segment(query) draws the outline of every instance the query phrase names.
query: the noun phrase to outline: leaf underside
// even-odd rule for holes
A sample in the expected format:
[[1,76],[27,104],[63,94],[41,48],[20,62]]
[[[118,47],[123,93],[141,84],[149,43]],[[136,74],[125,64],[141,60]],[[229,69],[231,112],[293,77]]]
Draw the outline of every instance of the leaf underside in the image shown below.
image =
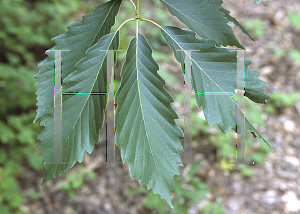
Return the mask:
[[[100,140],[100,132],[104,122],[104,110],[106,107],[105,95],[64,95],[62,101],[63,108],[62,115],[62,162],[70,162],[70,164],[44,164],[45,172],[44,179],[42,185],[64,171],[66,171],[68,166],[73,167],[77,161],[82,162],[84,158],[85,152],[92,153],[95,144]],[[68,92],[79,91],[96,92],[105,92],[106,86],[104,83],[104,77],[106,69],[106,59],[107,51],[99,51],[101,50],[118,49],[119,33],[109,33],[103,37],[93,46],[87,51],[86,55],[77,65],[77,69],[63,81],[63,91]],[[54,108],[52,104],[47,110],[47,114],[41,124],[46,127],[38,137],[41,141],[38,149],[42,150],[41,156],[45,162],[54,162],[54,146]]]
[[227,25],[228,21],[224,16],[223,10],[222,12],[218,9],[222,6],[214,1],[214,5],[207,0],[169,0],[159,0],[162,2],[172,15],[176,17],[191,30],[195,32],[202,38],[215,40],[217,46],[223,45],[224,46],[235,46],[239,48],[245,49],[239,42],[235,36],[234,33],[229,25]]
[[[119,33],[112,33],[108,34],[115,21],[115,17],[119,9],[121,0],[112,0],[95,8],[94,12],[84,15],[82,21],[68,26],[69,31],[52,39],[56,42],[55,50],[71,50],[62,54],[63,63],[62,64],[62,92],[106,92],[106,56],[109,49],[117,50],[119,46]],[[106,107],[106,99],[105,95],[74,95],[62,95],[62,147],[62,162],[68,162],[71,164],[44,164],[45,172],[42,186],[48,181],[67,170],[67,167],[73,167],[76,161],[82,162],[84,157],[85,152],[91,153],[94,147],[95,143],[99,142],[100,134],[104,121],[104,110]],[[38,80],[36,84],[38,86],[37,97],[39,106],[35,120],[44,117],[40,125],[46,127],[38,137],[42,141],[38,148],[42,150],[41,155],[45,163],[54,161],[54,100],[53,83],[54,53],[48,53],[48,58],[41,63],[42,69],[35,76]]]
[[183,137],[183,133],[179,126],[173,121],[179,117],[170,104],[174,101],[170,94],[164,87],[165,81],[161,78],[157,72],[159,68],[152,56],[152,50],[145,38],[140,33],[137,37],[133,38],[129,46],[121,74],[122,78],[120,87],[116,95],[116,101],[117,105],[116,114],[116,145],[121,145],[121,154],[123,162],[129,161],[129,171],[132,178],[137,176],[140,184],[144,183],[148,189],[153,189],[153,193],[157,193],[164,199],[172,207],[171,192],[172,183],[175,175],[179,175],[178,166],[183,166],[181,159],[178,152],[184,150],[178,137]]
[[242,30],[242,32],[246,34],[252,41],[256,42],[256,40],[252,38],[246,30],[234,17],[230,16],[230,11],[227,10],[222,7],[221,5],[223,2],[223,0],[210,0],[209,2],[210,4],[214,4],[219,6],[219,11],[223,13],[225,18],[229,19],[228,20],[232,22]]
[[[62,81],[71,73],[75,71],[76,63],[84,57],[86,50],[98,42],[101,37],[109,33],[115,22],[115,17],[117,14],[122,0],[113,0],[96,7],[94,12],[86,14],[82,16],[83,20],[79,22],[71,24],[68,28],[68,32],[60,35],[51,40],[57,44],[51,49],[58,50],[71,50],[69,51],[62,51]],[[36,85],[38,88],[36,92],[38,102],[37,103],[37,114],[34,120],[34,122],[46,115],[46,108],[54,103],[53,97],[54,95],[53,85],[55,52],[45,52],[49,56],[38,65],[42,67],[34,76],[37,80]]]
[[[205,117],[209,125],[212,126],[216,123],[223,132],[227,134],[230,128],[236,131],[236,114],[242,115],[240,108],[236,113],[236,102],[233,97],[234,96],[229,94],[223,95],[202,95],[197,93],[214,92],[234,92],[237,87],[236,79],[237,71],[237,51],[228,51],[231,49],[215,47],[216,42],[212,40],[202,39],[195,38],[195,32],[179,29],[181,28],[170,26],[165,26],[161,32],[167,43],[173,51],[176,59],[181,65],[182,71],[184,71],[184,59],[185,55],[184,51],[175,51],[178,50],[201,50],[192,52],[192,85],[195,92],[195,96],[198,107],[203,107]],[[262,88],[267,86],[267,84],[258,78],[260,73],[247,67],[251,64],[251,60],[245,60],[245,96],[257,103],[265,103],[265,100],[270,99],[269,95],[262,90]],[[259,136],[266,143],[270,146],[267,142],[255,129],[246,118],[245,121],[245,128],[252,132],[255,136]]]

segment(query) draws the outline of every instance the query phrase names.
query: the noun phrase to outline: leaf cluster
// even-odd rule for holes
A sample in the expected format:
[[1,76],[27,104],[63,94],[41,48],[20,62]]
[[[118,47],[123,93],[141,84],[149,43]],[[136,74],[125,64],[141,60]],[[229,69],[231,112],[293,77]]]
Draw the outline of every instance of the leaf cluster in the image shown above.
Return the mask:
[[[173,52],[176,60],[180,63],[183,74],[185,74],[185,55],[187,50],[198,50],[192,53],[192,87],[195,93],[196,102],[198,107],[203,109],[207,123],[212,126],[216,123],[223,133],[228,134],[230,129],[237,131],[236,114],[243,116],[242,110],[237,106],[234,95],[237,84],[236,80],[237,66],[237,51],[224,47],[229,46],[245,49],[235,36],[231,28],[227,23],[231,21],[255,42],[243,27],[230,13],[221,6],[223,0],[160,0],[170,13],[191,30],[186,30],[173,26],[161,26],[152,20],[144,18],[139,9],[139,0],[136,5],[131,1],[134,8],[135,17],[125,20],[114,32],[110,31],[115,24],[115,20],[123,0],[111,0],[96,7],[92,13],[85,14],[82,20],[68,26],[68,32],[52,39],[55,44],[52,50],[71,50],[63,53],[62,74],[62,93],[72,93],[67,96],[62,96],[62,161],[71,164],[44,164],[45,173],[42,185],[54,177],[74,166],[77,161],[82,163],[85,152],[91,153],[100,138],[100,132],[103,127],[107,100],[105,95],[92,96],[92,93],[107,93],[109,89],[106,77],[107,61],[109,50],[118,50],[120,46],[120,30],[127,22],[134,21],[136,25],[136,34],[129,43],[121,73],[121,83],[115,95],[116,110],[115,121],[116,131],[115,135],[116,145],[121,145],[121,152],[122,162],[129,162],[129,172],[132,178],[137,176],[140,184],[145,183],[147,189],[151,189],[168,203],[172,207],[171,191],[175,175],[179,175],[178,167],[184,165],[178,153],[184,150],[179,138],[184,136],[182,130],[174,121],[179,117],[171,105],[174,100],[164,86],[166,81],[158,74],[159,66],[153,57],[153,51],[145,36],[139,33],[139,22],[148,22],[157,26],[160,30],[162,36]],[[54,52],[45,52],[49,56],[39,64],[43,68],[35,75],[37,90],[37,113],[34,121],[42,119],[41,125],[46,127],[38,138],[42,141],[39,147],[44,162],[54,162],[54,141],[53,68],[55,57]],[[264,104],[270,97],[261,89],[268,85],[259,79],[260,73],[249,68],[251,60],[245,60],[244,95],[254,102]],[[268,145],[267,141],[263,138],[245,117],[245,128],[252,133],[254,137],[259,137]],[[218,93],[225,93],[221,97]],[[196,38],[196,34],[202,38]],[[80,96],[76,94],[85,94]]]

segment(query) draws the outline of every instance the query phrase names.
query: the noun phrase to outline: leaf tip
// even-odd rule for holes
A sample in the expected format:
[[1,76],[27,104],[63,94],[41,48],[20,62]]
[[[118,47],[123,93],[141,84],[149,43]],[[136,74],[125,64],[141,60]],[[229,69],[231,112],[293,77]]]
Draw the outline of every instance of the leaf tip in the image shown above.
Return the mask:
[[41,183],[41,187],[43,187],[47,181],[46,182],[43,178],[43,182]]

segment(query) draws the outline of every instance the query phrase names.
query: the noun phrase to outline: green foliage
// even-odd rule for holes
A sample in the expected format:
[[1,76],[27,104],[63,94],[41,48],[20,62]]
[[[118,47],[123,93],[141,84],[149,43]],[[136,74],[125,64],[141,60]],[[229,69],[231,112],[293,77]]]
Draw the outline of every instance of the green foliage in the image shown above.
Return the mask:
[[[23,0],[2,0],[0,10],[1,18],[0,23],[1,29],[6,29],[0,32],[0,40],[5,42],[1,43],[1,48],[4,50],[10,50],[4,55],[10,64],[17,65],[23,61],[32,65],[34,55],[31,51],[32,46],[51,45],[49,38],[54,37],[53,36],[65,31],[65,22],[75,21],[73,19],[69,19],[70,15],[77,11],[80,5],[81,0],[75,0],[71,1],[67,0],[53,0],[47,1],[45,0],[34,2]],[[47,25],[47,27],[43,26]]]
[[24,198],[20,191],[20,187],[15,177],[16,174],[20,168],[20,165],[13,161],[8,160],[4,167],[0,167],[0,198],[0,212],[3,213],[11,213],[12,209],[18,209],[18,208],[22,203],[24,199]]
[[209,202],[204,206],[203,210],[203,214],[226,214],[223,210],[221,204],[220,205],[217,201],[216,203]]
[[274,55],[278,56],[279,57],[285,57],[283,56],[288,55],[291,60],[293,63],[298,62],[300,61],[300,51],[296,49],[285,50],[283,49],[275,49],[274,51]]
[[241,165],[241,175],[245,177],[250,177],[254,174],[253,170],[249,167],[245,165]]
[[[140,185],[145,182],[147,187],[152,189],[168,202],[171,207],[171,184],[174,176],[179,174],[178,166],[183,166],[181,159],[178,152],[184,150],[178,137],[183,135],[182,131],[174,121],[178,116],[170,104],[174,100],[171,96],[163,87],[165,81],[158,75],[157,70],[159,69],[158,65],[152,57],[152,51],[144,36],[138,34],[131,42],[129,46],[125,62],[123,65],[121,74],[122,78],[121,85],[116,95],[116,102],[118,106],[115,117],[118,130],[116,133],[116,145],[121,145],[121,155],[123,162],[128,161],[131,177],[138,176]],[[154,182],[158,177],[161,181],[161,183]],[[175,166],[165,171],[171,164]],[[143,167],[148,164],[147,168]],[[157,144],[160,140],[161,144]],[[138,143],[143,141],[143,144]]]
[[[21,167],[20,163],[24,158],[31,168],[38,171],[43,169],[41,167],[42,160],[37,151],[33,152],[36,146],[36,137],[39,132],[39,125],[31,123],[35,115],[35,111],[24,112],[33,105],[35,101],[34,96],[35,89],[34,86],[33,72],[22,66],[14,67],[0,63],[0,102],[3,103],[0,107],[0,213],[23,213],[19,210],[19,206],[23,203],[24,198],[20,191],[20,187],[16,177]],[[17,116],[14,112],[18,112]]]
[[279,108],[293,106],[296,102],[296,101],[300,99],[300,94],[298,93],[293,92],[291,93],[285,93],[278,91],[279,92],[274,92],[271,94],[272,98],[269,102],[265,109],[268,114],[275,114],[276,110],[281,109]]
[[0,100],[1,103],[6,103],[4,105],[0,105],[0,119],[3,120],[5,119],[6,115],[11,114],[18,111],[23,110],[23,111],[29,108],[35,102],[34,93],[36,89],[33,85],[35,81],[32,77],[32,71],[26,68],[21,66],[15,67],[0,63],[0,70],[4,72],[0,72],[0,91],[1,95]]
[[[291,49],[286,50],[282,49],[275,49],[274,54],[279,57],[283,57],[287,54],[293,63],[298,62],[300,61],[300,51],[296,49],[293,48]],[[298,30],[300,29],[300,13],[298,12],[291,12],[293,13],[289,13],[288,15],[290,26],[293,27]]]
[[299,101],[300,95],[300,94],[295,92],[285,94],[285,93],[279,91],[277,92],[272,93],[272,100],[270,102],[275,106],[273,107],[279,108],[285,106],[293,106],[298,99]]
[[199,171],[200,166],[199,162],[191,165],[186,178],[184,179],[179,176],[175,176],[175,182],[173,185],[174,195],[173,193],[174,198],[173,200],[174,206],[173,210],[166,207],[166,202],[162,200],[159,195],[153,193],[151,190],[144,199],[144,204],[146,208],[153,209],[157,209],[159,212],[159,214],[183,214],[188,213],[189,208],[191,203],[196,204],[203,200],[210,191],[206,184],[198,178],[195,174]]
[[[172,0],[159,0],[172,14],[193,31],[183,30],[177,27],[168,26],[162,27],[151,20],[144,19],[134,4],[136,16],[123,22],[115,31],[111,34],[122,0],[111,0],[96,7],[94,12],[84,15],[82,21],[70,25],[67,32],[52,39],[56,44],[53,48],[57,50],[71,50],[62,56],[65,61],[62,65],[62,86],[63,92],[93,92],[106,91],[106,80],[105,75],[108,50],[116,50],[120,48],[119,31],[124,24],[130,21],[136,21],[136,33],[129,45],[121,73],[122,79],[116,95],[116,145],[121,145],[121,154],[123,162],[129,161],[129,171],[132,178],[137,176],[140,184],[145,183],[147,189],[151,189],[162,198],[172,207],[171,191],[174,177],[179,174],[178,166],[182,166],[182,162],[178,152],[184,150],[178,137],[183,136],[183,132],[174,121],[178,116],[170,104],[174,100],[164,88],[165,81],[161,78],[157,72],[159,68],[152,55],[164,60],[169,59],[154,52],[143,35],[138,33],[140,20],[151,22],[159,27],[161,31],[160,37],[164,39],[173,51],[176,59],[184,72],[184,51],[191,49],[201,49],[193,56],[193,88],[196,93],[215,92],[233,92],[236,87],[236,72],[237,52],[219,47],[228,45],[244,48],[235,37],[231,28],[227,24],[229,20],[241,28],[243,32],[249,36],[245,29],[226,10],[221,7],[222,0],[186,1]],[[45,173],[42,185],[54,177],[74,166],[77,161],[82,162],[86,151],[90,154],[94,148],[95,143],[99,141],[99,134],[103,126],[106,103],[105,96],[92,97],[88,94],[84,96],[63,96],[63,109],[62,114],[63,120],[62,141],[63,162],[71,162],[64,165],[44,164]],[[34,121],[42,119],[41,125],[46,127],[38,138],[42,141],[39,147],[44,162],[52,162],[54,158],[54,152],[53,148],[54,136],[53,130],[54,126],[53,87],[53,69],[54,53],[47,52],[48,58],[40,63],[41,69],[35,76],[37,89],[37,113]],[[205,117],[209,125],[217,124],[224,133],[228,133],[230,128],[235,130],[236,104],[232,95],[218,96],[214,95],[210,96],[196,94],[196,103],[199,108],[203,107]],[[245,96],[257,103],[262,103],[271,98],[261,89],[268,85],[259,79],[260,73],[249,69],[250,60],[245,60]],[[174,186],[174,192],[178,195],[182,194],[194,202],[202,200],[205,189],[199,179],[193,178],[188,181],[197,189],[190,194],[184,192],[180,186]],[[83,179],[74,179],[75,175],[66,176],[69,180],[68,184],[63,184],[65,188],[76,189],[82,185]],[[246,119],[246,127],[255,137],[259,137],[268,145],[266,141]],[[187,208],[184,201],[176,201],[173,209],[185,213]],[[195,38],[196,32],[202,39]]]
[[[147,38],[153,38],[149,41],[153,50],[153,58],[158,61],[167,61],[171,59],[170,54],[164,54],[161,52],[164,42],[165,42],[160,32],[160,28],[153,28],[149,29],[148,23],[144,22],[139,22],[139,28],[143,31],[143,35]],[[133,35],[133,32],[135,32],[135,27],[134,23],[129,22],[125,28],[120,29],[120,43],[119,50],[126,50],[131,40],[128,35]],[[120,13],[116,18],[116,24],[112,27],[112,31],[116,31],[117,29],[126,18],[127,17],[133,14],[132,8],[132,4],[128,1],[123,1],[120,9]],[[170,19],[168,17],[168,13],[166,11],[158,1],[154,1],[155,9],[151,12],[153,12],[157,21],[162,25],[171,25]],[[151,17],[152,15],[149,10],[150,9],[146,8],[140,8],[140,13],[143,14],[143,17]],[[126,55],[126,51],[120,51],[116,54],[118,55],[117,61],[121,62],[125,59]]]
[[219,5],[223,4],[223,0],[210,0],[209,4],[213,4],[219,7],[219,11],[224,14],[224,16],[227,20],[232,22],[241,29],[243,33],[245,33],[248,37],[249,35],[249,38],[255,42],[256,42],[249,34],[246,30],[234,17],[230,16],[230,11],[229,11],[225,9],[221,6]]
[[248,99],[244,99],[245,107],[245,113],[249,119],[250,117],[254,124],[255,124],[260,127],[265,127],[265,125],[264,121],[262,117],[262,106],[260,105],[256,105]]
[[300,28],[300,13],[298,12],[293,12],[288,14],[289,21],[291,26],[298,28]]
[[[200,133],[207,134],[209,133],[209,128],[205,119],[206,118],[201,118],[199,115],[199,111],[197,114],[197,104],[195,99],[191,99],[191,104],[192,108],[191,115],[192,133],[192,137],[197,137]],[[174,100],[179,103],[183,103],[185,95],[184,92],[179,92],[181,93],[175,93]],[[184,118],[179,118],[181,119],[177,121],[177,123],[180,127],[184,127],[185,126],[184,122]]]
[[235,148],[233,145],[233,141],[234,137],[231,131],[227,135],[217,134],[219,135],[210,136],[210,140],[212,143],[213,141],[215,145],[220,148],[220,156],[223,158],[228,158],[233,156],[234,154],[235,156]]
[[259,19],[253,20],[255,19],[247,19],[245,23],[245,27],[251,31],[255,37],[259,39],[260,38],[264,36],[265,35],[264,24],[263,26],[263,21]]
[[[124,60],[126,56],[126,52],[125,50],[127,49],[131,39],[130,38],[128,35],[133,34],[135,27],[134,23],[129,22],[126,28],[122,28],[119,30],[120,38],[121,38],[119,42],[119,50],[123,50],[124,51],[119,51],[116,53],[118,57],[117,58],[118,62],[123,61],[125,61]],[[125,18],[131,15],[132,15],[133,11],[132,10],[132,6],[130,2],[128,1],[124,1],[122,2],[122,6],[120,9],[120,14],[116,17],[114,26],[112,26],[111,31],[115,32],[122,23]]]
[[[41,55],[39,51],[44,49],[51,44],[50,38],[62,32],[66,31],[65,25],[74,21],[72,15],[78,10],[81,0],[76,0],[72,1],[66,0],[59,1],[55,0],[46,1],[46,0],[35,1],[25,0],[1,0],[0,12],[1,16],[0,23],[0,42],[1,46],[0,57],[0,157],[0,213],[3,214],[24,214],[20,207],[24,201],[17,178],[23,170],[21,162],[34,170],[38,171],[43,170],[41,166],[42,162],[39,152],[36,148],[36,137],[40,130],[39,124],[33,122],[35,115],[35,93],[37,88],[34,85],[35,81],[32,70],[35,70],[36,62]],[[37,198],[39,194],[32,190],[28,190],[27,195],[33,199]]]
[[[99,142],[100,134],[104,121],[105,96],[93,96],[87,95],[80,96],[72,95],[68,96],[63,96],[62,105],[64,106],[64,110],[62,114],[63,121],[62,140],[64,147],[62,152],[63,156],[63,162],[72,162],[68,167],[73,167],[77,161],[82,162],[86,151],[90,154],[94,148],[95,143]],[[109,34],[103,37],[86,52],[86,57],[77,64],[77,69],[66,78],[63,84],[63,92],[82,91],[79,87],[83,87],[85,91],[94,92],[105,91],[104,73],[105,65],[105,57],[107,53],[101,50],[118,49],[118,32]],[[49,150],[54,144],[54,106],[50,105],[48,109],[48,113],[45,118],[41,123],[45,128],[38,138],[42,141],[38,148],[42,151],[41,155],[45,162],[54,162],[54,150]],[[67,170],[68,164],[44,164],[45,170],[43,185],[52,178]],[[82,79],[90,79],[83,84],[82,84]],[[77,146],[78,140],[80,140],[81,147]],[[48,87],[44,81],[42,84],[46,87]],[[64,118],[69,118],[65,124]],[[83,71],[84,71],[83,75],[77,75]],[[70,155],[70,150],[74,151]],[[89,129],[89,127],[94,127],[93,129]],[[91,76],[95,78],[87,78]]]
[[[181,63],[182,70],[184,70],[184,52],[175,50],[183,50],[196,49],[200,50],[200,53],[194,53],[192,58],[193,62],[192,82],[198,108],[203,107],[205,117],[209,125],[213,126],[215,122],[223,132],[227,134],[230,128],[232,129],[236,129],[236,103],[232,95],[221,96],[217,95],[210,95],[204,96],[205,92],[214,92],[221,93],[234,91],[236,87],[236,72],[232,72],[232,68],[236,71],[236,51],[230,51],[224,48],[215,48],[216,43],[211,40],[202,40],[195,38],[195,32],[184,30],[176,27],[162,27],[162,33],[168,45],[170,46],[174,53],[176,60]],[[245,81],[245,96],[258,103],[265,103],[266,100],[271,98],[261,89],[268,85],[259,79],[260,73],[248,68],[251,63],[250,59],[245,61],[246,68]],[[246,118],[245,123],[245,128],[261,138],[267,143]],[[215,63],[207,63],[207,60]],[[219,57],[221,53],[224,57]],[[222,66],[222,71],[219,70]],[[239,114],[242,114],[239,109]],[[226,109],[222,107],[225,105]]]
[[292,49],[289,51],[289,55],[292,61],[295,62],[300,62],[300,51],[296,49]]
[[[242,176],[251,176],[254,172],[248,167],[244,166],[239,169],[235,167],[235,165],[228,163],[236,158],[236,138],[231,131],[227,135],[223,135],[219,132],[215,135],[209,136],[210,141],[214,143],[219,149],[219,154],[221,158],[220,163],[220,168],[223,170],[239,170]],[[259,144],[254,142],[253,137],[252,139],[246,131],[245,136],[245,157],[246,161],[250,163],[254,162],[261,165],[263,164],[270,151],[270,147],[266,144]],[[247,99],[244,99],[245,107],[245,115],[250,118],[256,126],[263,127],[265,126],[265,122],[263,121],[261,116],[263,112],[262,107],[254,104]],[[273,99],[273,93],[272,95],[272,101]]]
[[137,188],[133,189],[130,188],[125,190],[126,194],[131,196],[142,193],[146,193],[148,192],[146,188],[144,188],[146,187],[142,185]]
[[[118,11],[120,4],[120,0],[114,0],[97,7],[94,12],[84,15],[82,21],[73,24],[68,27],[69,31],[52,39],[57,44],[52,48],[55,50],[71,50],[65,52],[63,55],[64,60],[68,61],[68,63],[62,63],[62,79],[64,80],[70,74],[74,75],[75,69],[77,73],[82,71],[75,68],[76,63],[84,56],[87,50],[91,53],[90,46],[92,49],[96,43],[98,46],[90,56],[95,56],[95,54],[100,52],[102,45],[98,40],[102,37],[110,32],[110,28],[114,25],[114,19]],[[38,86],[37,94],[38,106],[37,113],[35,121],[47,115],[46,108],[53,102],[53,86],[48,82],[53,80],[53,62],[55,58],[55,52],[46,52],[48,56],[46,59],[39,64],[42,68],[34,77],[38,79],[35,85]],[[103,85],[104,78],[100,76],[97,76],[99,84]],[[106,91],[102,88],[93,88],[93,92]],[[105,63],[102,58],[102,67],[104,67]],[[88,69],[85,64],[81,69]],[[101,56],[104,57],[107,55],[103,52]],[[107,51],[110,46],[104,47]],[[64,86],[62,91],[67,92]],[[102,43],[108,41],[102,39]],[[103,119],[98,118],[101,123]],[[113,48],[118,49],[118,45]],[[83,91],[88,91],[85,87]],[[120,40],[118,38],[115,42]],[[88,60],[91,58],[84,58]],[[72,88],[73,90],[77,91],[76,89]],[[70,81],[69,77],[67,81]]]
[[144,199],[144,205],[149,209],[156,209],[158,210],[160,214],[164,214],[168,212],[165,211],[165,202],[161,200],[160,196],[156,194],[155,195],[151,189],[148,194]]
[[221,2],[217,2],[212,4],[208,3],[208,1],[201,1],[185,0],[184,3],[180,0],[160,0],[166,7],[172,15],[176,17],[190,29],[195,32],[201,37],[205,39],[211,39],[216,41],[217,45],[229,46],[235,46],[239,48],[244,48],[239,42],[234,35],[233,30],[226,24],[229,20],[225,18],[223,13],[219,9],[221,6]]
[[28,197],[35,200],[40,198],[41,197],[39,193],[32,189],[28,189],[27,192]]
[[34,150],[36,141],[35,138],[38,133],[38,124],[32,124],[32,120],[35,114],[32,110],[29,114],[24,113],[17,116],[11,115],[7,117],[7,122],[0,121],[0,127],[1,129],[0,134],[0,139],[4,146],[6,147],[2,147],[2,153],[4,154],[0,161],[2,164],[6,164],[5,161],[11,158],[17,162],[21,160],[25,156],[29,165],[36,170],[41,170],[41,165],[42,159],[36,154],[31,152]]
[[286,51],[282,49],[278,49],[280,48],[274,50],[274,55],[279,56],[277,57],[282,57],[286,55]]
[[[166,202],[162,200],[159,195],[153,193],[153,191],[149,191],[144,200],[144,204],[147,208],[152,210],[157,209],[159,214],[183,214],[188,213],[191,204],[199,204],[211,191],[204,182],[199,179],[196,174],[200,170],[201,163],[196,163],[190,165],[185,179],[179,176],[175,176],[175,182],[173,185],[173,197],[174,208],[170,209],[166,206]],[[222,207],[219,203],[216,203],[215,207],[212,207],[212,202],[208,201],[205,205],[201,213],[209,213],[213,209],[214,209],[213,213],[219,214],[224,213]],[[138,191],[144,193],[145,189],[144,187],[142,191]]]
[[96,175],[94,171],[86,169],[86,168],[82,166],[78,166],[78,171],[73,171],[66,174],[66,180],[60,182],[60,187],[62,190],[68,194],[69,198],[73,199],[75,196],[75,192],[76,190],[81,188],[85,181],[86,180],[92,180],[96,178]]

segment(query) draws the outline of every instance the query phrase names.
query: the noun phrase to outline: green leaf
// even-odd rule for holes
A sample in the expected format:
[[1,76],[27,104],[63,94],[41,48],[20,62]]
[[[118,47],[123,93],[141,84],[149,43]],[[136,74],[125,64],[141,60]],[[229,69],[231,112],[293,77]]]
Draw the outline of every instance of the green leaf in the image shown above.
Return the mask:
[[[42,186],[53,177],[67,170],[67,167],[73,167],[76,161],[82,162],[86,151],[90,154],[94,148],[95,143],[99,142],[100,134],[104,121],[104,110],[106,107],[106,97],[101,95],[94,96],[88,95],[65,95],[62,99],[62,142],[63,146],[62,153],[63,157],[62,162],[70,162],[70,164],[44,164],[45,170],[44,178]],[[118,50],[119,32],[111,33],[102,37],[95,45],[88,49],[84,58],[77,63],[76,70],[64,79],[62,86],[64,92],[101,92],[106,91],[106,84],[104,81],[106,73],[106,56],[109,49],[114,50]],[[38,149],[42,150],[41,156],[45,162],[54,162],[54,106],[50,105],[47,109],[47,114],[45,118],[41,123],[45,128],[38,138],[42,141]]]
[[165,6],[173,16],[175,16],[191,30],[197,33],[201,38],[214,40],[217,42],[217,46],[223,45],[224,46],[235,46],[239,48],[245,49],[239,42],[235,36],[234,33],[229,25],[227,25],[228,21],[224,16],[224,11],[219,11],[221,3],[217,4],[211,4],[206,0],[168,0],[160,0]]
[[29,188],[31,189],[27,189],[26,194],[27,192],[27,196],[31,199],[37,200],[38,199],[41,197],[40,193],[35,191],[33,188]]
[[292,106],[297,102],[295,101],[300,100],[300,94],[296,92],[288,93],[283,93],[279,91],[277,91],[272,93],[272,100],[271,100],[275,107],[280,108],[284,106]]
[[[162,29],[161,31],[167,43],[173,51],[176,59],[180,64],[181,62],[182,71],[184,71],[184,59],[185,55],[184,51],[175,51],[178,50],[200,50],[200,52],[192,52],[192,83],[198,107],[203,107],[205,117],[209,125],[212,126],[217,123],[222,132],[228,134],[230,128],[236,131],[236,102],[232,95],[228,94],[223,96],[219,95],[201,95],[196,93],[213,92],[234,92],[237,87],[236,79],[237,65],[237,51],[229,51],[229,49],[215,47],[216,42],[212,40],[202,39],[195,38],[195,32],[184,30],[176,27],[168,26]],[[251,60],[245,60],[245,96],[257,103],[265,103],[266,100],[271,98],[261,89],[268,85],[259,79],[260,73],[250,69],[247,66],[251,64]],[[245,121],[245,128],[252,132],[253,136],[258,136],[263,139],[265,143],[269,145],[266,141],[255,129],[246,118]],[[242,113],[238,107],[238,114],[242,114]]]
[[16,136],[15,137],[15,133],[13,129],[5,123],[2,121],[0,121],[0,137],[1,143],[5,144],[12,143]]
[[[187,174],[187,176],[192,176],[198,172],[200,168],[200,163],[201,165],[200,161],[199,163],[195,163],[191,165],[190,164],[190,168]],[[196,161],[198,162],[200,160]]]
[[21,167],[21,165],[12,160],[8,160],[5,164],[2,174],[5,176],[15,175],[17,172]]
[[11,213],[9,207],[5,205],[0,204],[0,213],[5,214],[10,214]]
[[36,153],[31,151],[32,152],[26,152],[26,155],[27,161],[32,168],[37,171],[41,169],[42,160],[39,154]]
[[193,189],[189,190],[187,190],[183,191],[184,196],[185,196],[190,199],[193,203],[197,204],[205,198],[206,196],[210,191],[206,184],[203,182],[197,177],[192,177],[192,178],[188,183],[194,187]]
[[159,196],[159,195],[153,193],[153,191],[149,191],[148,195],[144,198],[144,205],[149,209],[157,209],[159,212],[159,214],[167,214],[167,212],[165,210],[165,203]]
[[189,205],[188,207],[187,202],[186,204],[183,198],[183,201],[179,200],[175,200],[174,203],[174,208],[172,209],[170,214],[184,214],[188,213],[189,209]]
[[296,49],[292,49],[289,51],[289,55],[293,62],[295,62],[300,61],[300,51],[299,51]]
[[298,12],[291,12],[293,13],[289,13],[288,16],[290,24],[290,25],[295,27],[300,28],[300,13]]
[[245,177],[250,177],[254,174],[253,170],[249,167],[242,165],[241,168],[241,175]]
[[152,50],[148,43],[143,35],[139,34],[130,43],[121,73],[122,78],[120,87],[116,94],[116,101],[117,105],[116,114],[116,145],[121,145],[121,155],[123,162],[129,161],[129,171],[132,178],[137,176],[140,184],[144,183],[148,189],[153,189],[154,194],[159,194],[162,198],[166,200],[170,207],[172,207],[171,192],[172,183],[175,175],[179,175],[178,166],[183,166],[181,159],[178,152],[184,150],[178,136],[183,136],[183,132],[175,122],[174,119],[178,119],[178,116],[170,104],[174,101],[169,92],[164,87],[165,81],[161,78],[157,72],[159,68],[152,56]]
[[245,27],[252,31],[255,37],[259,38],[263,37],[265,33],[264,24],[262,20],[258,19],[254,20],[256,19],[247,19],[245,22]]
[[2,164],[6,161],[7,157],[6,151],[3,149],[1,150],[0,151],[0,164]]
[[[62,52],[62,59],[64,63],[62,63],[62,81],[71,73],[75,71],[77,62],[82,59],[89,48],[98,42],[99,39],[110,32],[111,28],[115,22],[115,17],[117,14],[122,0],[112,0],[96,7],[94,12],[82,16],[83,20],[79,22],[71,24],[68,28],[69,32],[59,35],[51,40],[57,44],[51,49],[58,50],[71,50]],[[36,93],[38,102],[37,103],[38,107],[36,116],[34,122],[42,117],[46,116],[46,108],[54,103],[53,95],[54,96],[53,84],[54,78],[54,66],[55,55],[54,51],[45,53],[49,56],[38,65],[42,67],[34,77],[38,79],[35,85],[38,87]]]
[[218,203],[215,203],[214,210],[213,209],[213,214],[226,214],[223,210],[222,205]]
[[219,7],[219,11],[223,13],[225,18],[226,18],[230,21],[232,22],[241,29],[243,33],[245,33],[248,37],[249,35],[249,38],[255,42],[257,41],[253,39],[242,25],[233,17],[232,17],[228,14],[231,12],[227,10],[222,7],[221,4],[223,4],[223,0],[210,0],[210,4],[218,5]]

